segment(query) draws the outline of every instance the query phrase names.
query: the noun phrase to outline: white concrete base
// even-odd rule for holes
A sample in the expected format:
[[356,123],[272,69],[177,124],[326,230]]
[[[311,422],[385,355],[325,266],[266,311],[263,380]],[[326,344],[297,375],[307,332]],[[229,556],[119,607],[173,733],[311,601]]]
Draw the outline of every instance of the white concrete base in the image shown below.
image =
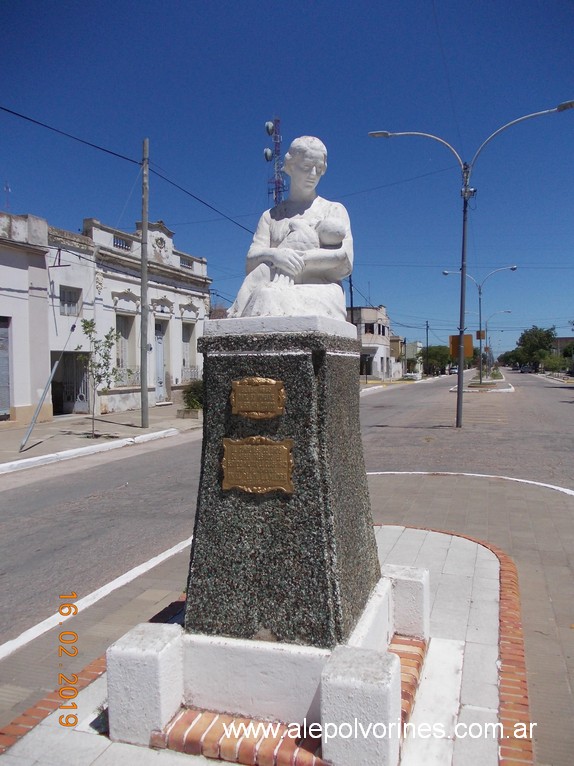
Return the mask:
[[428,570],[404,566],[392,565],[388,564],[381,569],[383,576],[392,582],[393,596],[393,631],[403,635],[428,639],[430,634],[430,580]]
[[[322,757],[334,766],[348,766],[352,764],[376,764],[380,766],[395,766],[399,762],[401,706],[401,678],[399,657],[394,654],[346,646],[337,646],[321,676]],[[390,729],[390,723],[394,724],[394,729]]]
[[203,330],[203,336],[241,335],[283,333],[321,333],[355,339],[357,338],[357,330],[356,326],[348,322],[321,316],[294,316],[290,317],[253,317],[205,320]]
[[[321,723],[325,734],[329,723],[343,722],[342,716],[350,715],[349,724],[360,719],[365,725],[400,719],[400,664],[397,657],[387,652],[390,637],[398,630],[395,615],[399,615],[399,622],[412,627],[418,624],[428,632],[428,578],[419,570],[397,567],[390,577],[383,577],[376,586],[347,644],[331,650],[290,644],[237,639],[188,633],[178,625],[140,624],[107,650],[110,734],[112,740],[148,745],[153,729],[163,729],[182,704],[243,716],[294,723]],[[336,766],[347,766],[351,763],[395,764],[395,742],[375,735],[358,740],[352,738],[337,749],[331,741],[328,759]],[[412,614],[413,604],[406,608],[401,607],[402,592],[415,601],[427,616],[416,620]],[[348,749],[361,746],[360,756],[349,758]],[[344,697],[349,703],[346,708],[341,701]],[[399,741],[396,737],[397,759]]]
[[393,627],[394,619],[393,614],[392,581],[386,577],[382,577],[377,584],[362,614],[348,640],[348,645],[352,647],[381,651],[387,647],[395,631]]
[[182,633],[183,657],[184,701],[186,705],[251,717],[291,722],[320,720],[319,695],[321,673],[331,654],[329,650],[292,644],[236,639],[187,633]]
[[112,740],[148,746],[152,730],[163,728],[175,714],[181,705],[183,697],[183,688],[181,627],[176,625],[144,623],[136,626],[109,648],[107,654],[107,674],[110,736]]

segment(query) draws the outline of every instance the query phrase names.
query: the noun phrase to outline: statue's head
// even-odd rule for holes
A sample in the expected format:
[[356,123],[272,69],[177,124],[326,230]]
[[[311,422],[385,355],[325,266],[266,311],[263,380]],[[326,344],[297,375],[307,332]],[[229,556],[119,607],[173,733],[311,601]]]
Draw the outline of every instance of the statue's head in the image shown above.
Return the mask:
[[324,174],[327,168],[327,149],[321,140],[315,137],[309,136],[302,136],[293,140],[285,156],[284,165],[285,172],[290,176],[290,170],[293,166],[294,162],[307,158],[312,160],[318,163],[318,170],[320,170],[320,175]]

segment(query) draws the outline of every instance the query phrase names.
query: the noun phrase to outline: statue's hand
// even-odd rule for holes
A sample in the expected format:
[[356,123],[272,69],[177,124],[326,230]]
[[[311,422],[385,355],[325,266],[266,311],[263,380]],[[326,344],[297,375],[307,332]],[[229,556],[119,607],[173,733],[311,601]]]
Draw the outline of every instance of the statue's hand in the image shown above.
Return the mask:
[[301,254],[296,251],[289,248],[278,248],[273,255],[273,265],[277,272],[284,274],[290,277],[294,277],[298,275],[303,271],[305,264],[304,260]]

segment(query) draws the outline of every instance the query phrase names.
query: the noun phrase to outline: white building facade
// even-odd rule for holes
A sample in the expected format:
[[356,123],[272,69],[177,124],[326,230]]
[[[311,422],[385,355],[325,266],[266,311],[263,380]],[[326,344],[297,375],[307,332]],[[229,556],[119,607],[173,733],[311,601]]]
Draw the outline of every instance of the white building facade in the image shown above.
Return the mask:
[[421,341],[414,341],[406,342],[407,373],[415,376],[419,379],[422,378],[423,372],[423,358],[422,360],[423,345]]
[[[50,367],[47,299],[49,280],[46,259],[48,251],[48,228],[45,220],[32,216],[12,216],[0,212],[0,423],[14,421],[25,423],[30,421],[40,400],[50,374]],[[40,411],[40,418],[46,420],[51,417],[52,410],[49,398]]]
[[390,342],[390,321],[385,306],[381,305],[377,307],[359,307],[347,308],[347,320],[357,327],[358,335],[361,345],[360,374],[383,380],[392,378],[392,366]]
[[[42,342],[31,341],[25,347],[15,340],[23,334],[23,308],[0,309],[0,321],[8,324],[10,370],[7,377],[10,399],[16,404],[20,389],[15,376],[24,365],[26,353],[32,354],[30,344],[39,345],[34,354],[38,380],[30,383],[31,391],[26,412],[34,409],[39,399],[38,386],[48,381],[50,369],[56,368],[42,415],[90,412],[92,399],[85,360],[90,341],[82,330],[82,319],[94,320],[96,337],[102,340],[109,330],[118,333],[111,361],[117,372],[108,388],[99,384],[95,399],[95,413],[101,414],[139,408],[141,404],[140,373],[141,345],[141,229],[127,233],[105,225],[94,219],[84,219],[82,234],[50,227],[41,219],[0,213],[0,241],[6,249],[4,232],[15,232],[14,219],[27,219],[29,231],[42,229],[43,245],[27,242],[30,257],[42,262],[43,284],[42,322],[37,321],[38,310],[34,316]],[[209,312],[209,280],[205,260],[179,251],[174,247],[173,234],[161,221],[148,224],[148,294],[147,361],[148,401],[150,406],[177,399],[185,383],[202,376],[202,358],[197,352],[197,340],[202,333],[203,321]],[[0,259],[4,285],[17,280],[17,275],[6,269]],[[21,304],[31,303],[34,294],[28,289]],[[21,419],[14,408],[10,419]],[[5,331],[0,323],[0,341]]]

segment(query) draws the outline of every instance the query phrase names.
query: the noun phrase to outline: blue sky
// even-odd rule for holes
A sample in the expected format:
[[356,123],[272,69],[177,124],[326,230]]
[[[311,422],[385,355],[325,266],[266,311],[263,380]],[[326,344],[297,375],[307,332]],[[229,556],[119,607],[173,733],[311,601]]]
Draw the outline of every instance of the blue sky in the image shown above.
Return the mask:
[[[139,162],[144,138],[149,137],[151,167],[240,224],[232,223],[152,173],[150,195],[150,220],[162,219],[174,231],[177,248],[207,258],[215,292],[232,301],[241,282],[252,231],[268,203],[267,180],[272,167],[263,160],[263,148],[271,145],[263,124],[280,117],[285,151],[292,138],[305,134],[320,136],[329,150],[329,168],[318,189],[322,196],[344,202],[350,214],[355,244],[355,305],[385,304],[396,333],[425,342],[425,322],[430,322],[429,343],[444,343],[458,330],[459,279],[441,272],[460,269],[462,207],[460,171],[448,149],[424,138],[372,139],[366,134],[372,130],[421,131],[435,134],[452,144],[467,162],[490,133],[511,120],[574,99],[574,4],[569,0],[333,0],[265,2],[250,0],[58,0],[1,0],[3,39],[0,57],[0,105]],[[468,273],[480,282],[493,270],[516,263],[518,271],[495,274],[483,286],[483,312],[495,352],[512,348],[524,328],[556,326],[558,336],[572,335],[574,255],[574,110],[529,120],[502,133],[480,154],[471,179],[478,192],[471,204],[468,235]],[[0,110],[0,208],[45,217],[50,224],[77,232],[87,216],[131,232],[141,216],[141,180],[138,165],[101,152]],[[478,329],[477,289],[467,280],[467,330]]]

